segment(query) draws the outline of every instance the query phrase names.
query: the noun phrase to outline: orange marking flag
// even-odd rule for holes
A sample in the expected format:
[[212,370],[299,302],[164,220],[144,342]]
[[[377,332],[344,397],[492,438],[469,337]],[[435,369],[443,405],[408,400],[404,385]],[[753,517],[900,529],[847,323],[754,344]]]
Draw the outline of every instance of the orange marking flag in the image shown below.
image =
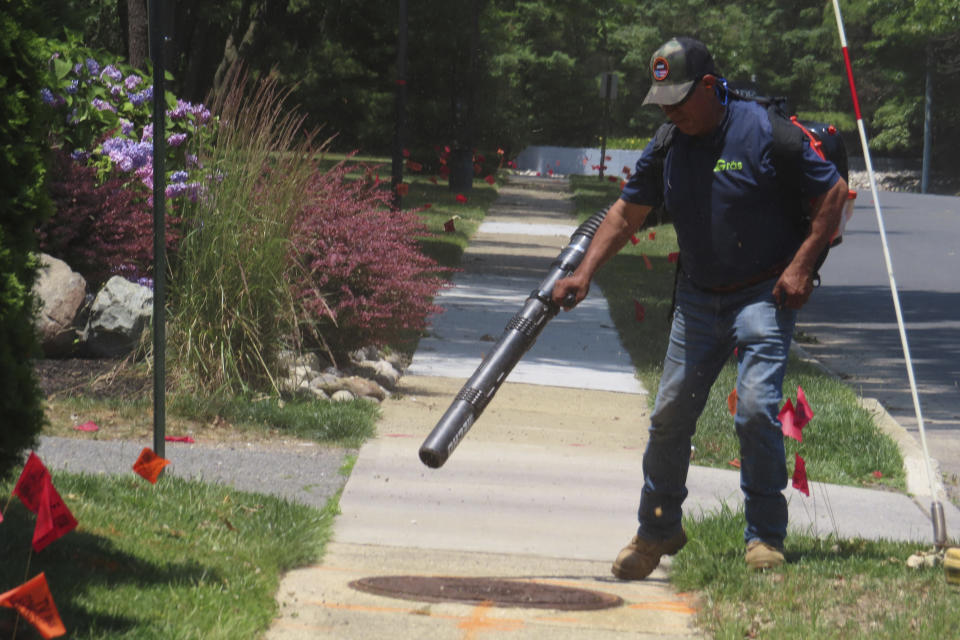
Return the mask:
[[14,609],[37,629],[44,638],[52,638],[65,635],[66,631],[55,605],[44,574],[42,572],[29,581],[14,589],[0,595],[0,606]]
[[727,404],[729,413],[733,416],[736,416],[737,404],[737,398],[738,398],[735,386],[730,393],[727,398]]
[[133,470],[138,474],[153,484],[155,484],[164,467],[171,463],[169,460],[159,457],[150,448],[145,447],[136,461],[133,466]]
[[40,458],[32,451],[12,492],[16,495],[30,511],[37,513],[40,505],[41,496],[44,486],[44,480],[50,480],[50,475]]
[[75,528],[78,523],[54,487],[48,475],[44,480],[32,544],[34,551],[39,553],[47,546]]

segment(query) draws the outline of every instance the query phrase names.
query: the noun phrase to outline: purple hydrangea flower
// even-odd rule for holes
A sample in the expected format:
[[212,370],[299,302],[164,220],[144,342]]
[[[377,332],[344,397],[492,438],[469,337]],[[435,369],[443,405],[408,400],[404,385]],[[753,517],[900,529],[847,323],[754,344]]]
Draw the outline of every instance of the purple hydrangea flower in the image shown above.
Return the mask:
[[177,147],[181,145],[187,138],[187,134],[183,133],[176,133],[170,135],[167,139],[167,144],[173,147]]
[[98,75],[100,71],[100,67],[98,62],[91,58],[87,58],[85,62],[88,73],[92,76]]
[[123,89],[122,85],[110,85],[109,88],[110,95],[114,98],[121,98],[123,95]]
[[89,158],[90,154],[86,151],[82,149],[75,149],[71,154],[71,158],[76,161],[84,161]]
[[77,92],[79,84],[79,80],[74,78],[71,82],[66,89],[65,89],[67,93],[74,96]]
[[171,174],[170,179],[171,183],[182,183],[186,181],[189,176],[188,172],[180,170],[182,171],[176,171]]
[[93,107],[100,111],[110,111],[116,113],[116,108],[112,105],[105,101],[99,98],[94,98],[91,103]]
[[49,88],[43,88],[40,92],[40,96],[42,100],[45,104],[53,106],[56,102],[54,95]]
[[148,141],[152,141],[153,137],[153,124],[151,123],[144,126],[141,137],[141,141],[145,142]]
[[192,104],[181,99],[178,99],[176,108],[166,111],[167,115],[173,120],[184,119],[188,113],[192,113],[193,106]]
[[118,82],[123,79],[123,74],[115,65],[111,64],[104,68],[100,75],[101,79],[105,76],[114,82]]
[[128,120],[122,119],[120,120],[121,127],[121,131],[123,135],[128,136],[133,132],[134,128],[134,124]]
[[141,84],[142,80],[139,76],[132,74],[125,79],[124,83],[128,91],[132,91]]
[[152,145],[144,143],[139,143],[124,137],[115,137],[107,140],[102,145],[103,153],[107,155],[114,164],[124,171],[138,170],[150,164],[152,174]]

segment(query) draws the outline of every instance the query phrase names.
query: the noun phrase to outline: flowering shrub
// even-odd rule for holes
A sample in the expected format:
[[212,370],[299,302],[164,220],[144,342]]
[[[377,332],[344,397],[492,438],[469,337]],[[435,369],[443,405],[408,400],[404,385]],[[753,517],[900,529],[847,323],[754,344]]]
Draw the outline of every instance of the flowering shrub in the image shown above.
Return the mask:
[[427,235],[426,228],[413,211],[391,211],[386,207],[391,195],[370,181],[346,179],[351,167],[342,163],[325,173],[314,175],[309,187],[309,200],[295,224],[291,238],[295,258],[307,275],[306,279],[293,278],[296,299],[305,317],[309,317],[334,353],[342,353],[361,346],[392,343],[425,328],[427,315],[437,310],[431,299],[446,283],[437,263],[420,252],[415,238]]
[[[97,178],[97,169],[75,161],[64,151],[55,152],[49,189],[56,211],[54,216],[40,225],[37,231],[40,249],[65,261],[95,288],[114,275],[121,275],[132,281],[152,274],[153,244],[153,230],[152,211],[148,204],[148,189],[115,169],[102,185]],[[178,236],[175,217],[167,216],[167,249],[173,252]]]
[[[48,86],[41,90],[40,100],[60,115],[52,120],[51,145],[69,151],[74,159],[97,167],[100,181],[105,181],[113,169],[134,174],[148,189],[153,190],[153,88],[150,77],[129,66],[115,61],[104,64],[96,58],[104,56],[80,45],[73,36],[66,42],[48,40]],[[195,146],[202,143],[202,133],[211,120],[210,111],[205,107],[180,100],[168,92],[165,98],[168,106],[165,123],[166,139],[165,165],[168,172],[166,197],[173,199],[186,195],[194,199],[203,191],[202,170],[196,159]]]

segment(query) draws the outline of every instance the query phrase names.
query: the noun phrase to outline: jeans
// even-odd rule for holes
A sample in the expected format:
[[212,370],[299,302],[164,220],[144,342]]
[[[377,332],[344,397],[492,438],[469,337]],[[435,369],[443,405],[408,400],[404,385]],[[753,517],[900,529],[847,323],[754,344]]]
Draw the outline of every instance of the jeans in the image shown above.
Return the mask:
[[738,365],[737,388],[738,403],[734,423],[741,449],[741,482],[747,524],[743,539],[748,543],[756,538],[781,549],[786,534],[787,506],[782,491],[786,488],[787,474],[783,437],[778,415],[782,398],[782,385],[797,312],[789,309],[778,309],[771,294],[776,278],[731,293],[715,294],[699,290],[681,276],[678,287],[676,308],[659,389],[651,419],[648,444],[643,458],[644,482],[638,514],[638,536],[648,539],[665,539],[676,535],[681,529],[682,504],[687,495],[686,480],[690,461],[691,439],[713,383],[736,347]]

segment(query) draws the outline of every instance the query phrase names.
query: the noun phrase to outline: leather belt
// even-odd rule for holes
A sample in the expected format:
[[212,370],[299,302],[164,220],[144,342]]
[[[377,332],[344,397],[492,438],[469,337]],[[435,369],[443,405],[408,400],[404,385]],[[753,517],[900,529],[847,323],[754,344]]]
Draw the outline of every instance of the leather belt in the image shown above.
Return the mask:
[[698,285],[691,280],[690,281],[696,288],[709,293],[733,293],[781,275],[785,270],[789,262],[786,262],[770,268],[752,277],[745,281],[730,285],[726,285],[717,287],[705,287]]

